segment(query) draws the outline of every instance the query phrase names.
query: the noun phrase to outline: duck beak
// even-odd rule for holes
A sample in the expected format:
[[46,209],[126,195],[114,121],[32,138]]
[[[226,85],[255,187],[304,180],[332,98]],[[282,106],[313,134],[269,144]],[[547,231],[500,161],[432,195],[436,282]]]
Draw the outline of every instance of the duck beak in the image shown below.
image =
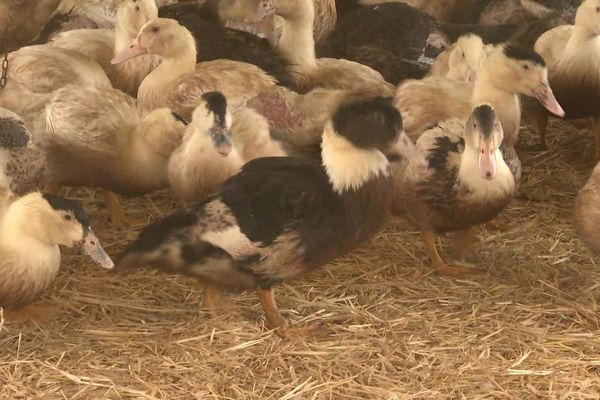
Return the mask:
[[496,153],[493,145],[493,141],[482,141],[480,145],[479,152],[479,158],[478,162],[480,175],[482,179],[490,180],[494,179],[497,173]]
[[230,132],[224,127],[215,127],[211,129],[211,136],[213,144],[215,148],[221,156],[226,157],[229,155],[232,150],[232,145]]
[[116,56],[111,60],[111,64],[118,64],[139,56],[144,55],[149,53],[148,49],[147,49],[141,45],[139,35],[129,46],[129,47]]
[[276,9],[270,0],[264,0],[259,3],[256,12],[245,18],[245,22],[250,24],[262,22],[264,20],[268,17],[276,13]]
[[83,239],[80,243],[80,247],[82,248],[84,252],[103,268],[108,269],[113,269],[114,264],[108,254],[106,253],[96,235],[88,228]]
[[564,117],[565,113],[563,109],[556,99],[550,86],[548,81],[546,80],[539,85],[533,92],[533,96],[549,111],[554,114],[560,117]]

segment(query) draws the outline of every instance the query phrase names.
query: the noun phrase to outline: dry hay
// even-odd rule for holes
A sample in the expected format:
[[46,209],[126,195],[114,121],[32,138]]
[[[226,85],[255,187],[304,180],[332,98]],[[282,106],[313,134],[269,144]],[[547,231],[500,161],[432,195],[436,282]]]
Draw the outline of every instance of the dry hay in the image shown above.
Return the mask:
[[[126,276],[104,272],[80,256],[65,256],[62,271],[47,298],[65,311],[49,325],[37,326],[0,321],[0,398],[5,399],[478,399],[596,399],[600,397],[600,332],[597,303],[600,293],[600,279],[594,258],[575,237],[571,221],[573,198],[591,171],[593,156],[592,136],[564,123],[553,122],[555,146],[547,153],[536,150],[537,137],[525,133],[520,151],[525,166],[522,192],[504,217],[519,226],[513,233],[483,233],[473,261],[485,273],[460,281],[433,274],[418,234],[400,220],[391,221],[386,230],[366,247],[297,282],[279,288],[278,298],[284,313],[296,324],[321,319],[338,333],[331,341],[283,340],[265,329],[262,312],[253,293],[230,296],[235,306],[226,314],[214,317],[201,307],[202,291],[192,279],[139,270]],[[109,251],[114,254],[136,233],[127,229],[114,231],[101,224],[105,217],[97,193],[80,189],[70,194],[85,199],[88,209],[98,217],[95,224]],[[134,217],[156,218],[177,206],[168,194],[160,193],[125,203]]]

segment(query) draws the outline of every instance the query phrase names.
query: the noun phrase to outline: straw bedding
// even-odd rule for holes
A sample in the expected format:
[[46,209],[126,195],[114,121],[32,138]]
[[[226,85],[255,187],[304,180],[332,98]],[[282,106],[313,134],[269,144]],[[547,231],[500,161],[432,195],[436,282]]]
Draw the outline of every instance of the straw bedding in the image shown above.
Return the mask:
[[[474,255],[467,261],[478,266],[483,273],[461,281],[433,274],[418,233],[397,218],[367,246],[294,283],[279,288],[278,299],[284,314],[297,324],[320,319],[338,333],[331,340],[318,342],[302,339],[283,340],[265,329],[262,312],[253,293],[230,296],[231,308],[216,317],[202,307],[201,286],[191,279],[142,270],[123,275],[100,270],[85,258],[65,252],[61,274],[44,300],[63,309],[53,321],[43,326],[3,321],[0,313],[0,399],[438,399],[600,399],[600,332],[597,303],[600,296],[600,275],[594,258],[576,238],[571,221],[573,199],[593,167],[593,139],[588,133],[564,122],[552,123],[554,144],[548,153],[536,150],[537,137],[525,131],[520,148],[524,169],[524,181],[519,195],[503,216],[517,227],[509,233],[482,232]],[[112,229],[105,221],[102,196],[88,189],[71,190],[69,196],[82,199],[95,218],[94,226],[110,253],[116,254],[136,233],[136,229]],[[132,217],[152,220],[176,208],[178,203],[166,191],[124,202]],[[446,239],[445,254],[451,252],[451,240]]]

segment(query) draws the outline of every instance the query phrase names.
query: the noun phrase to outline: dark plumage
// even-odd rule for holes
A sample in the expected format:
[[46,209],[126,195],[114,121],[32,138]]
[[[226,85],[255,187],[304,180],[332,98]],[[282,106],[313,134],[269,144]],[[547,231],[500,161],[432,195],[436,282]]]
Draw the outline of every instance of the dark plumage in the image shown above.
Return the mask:
[[90,226],[91,220],[89,216],[83,208],[80,203],[74,200],[64,198],[47,193],[43,193],[42,196],[50,205],[53,209],[58,210],[71,211],[77,220],[86,228]]
[[395,85],[406,79],[418,79],[424,76],[431,66],[422,56],[434,58],[445,49],[428,45],[428,39],[431,34],[438,34],[447,38],[450,43],[465,33],[476,33],[487,42],[501,42],[510,38],[511,30],[505,27],[483,27],[476,25],[457,25],[436,23],[435,19],[403,3],[385,3],[377,5],[361,7],[343,17],[328,38],[317,47],[318,57],[344,58],[367,65],[380,72],[387,81]]
[[0,118],[0,148],[11,149],[24,147],[29,143],[30,135],[28,130],[22,120],[7,117],[5,118]]
[[224,125],[227,108],[227,102],[225,96],[219,92],[214,91],[205,93],[201,96],[204,101],[206,101],[208,110],[212,112],[220,125]]
[[288,63],[275,51],[268,41],[250,33],[223,27],[218,22],[218,16],[210,8],[199,6],[195,4],[175,4],[159,8],[159,17],[175,19],[189,30],[195,38],[198,51],[197,56],[197,62],[208,61],[220,59],[228,59],[250,63],[259,67],[277,79],[281,85],[294,88],[292,81],[288,75],[287,68]]
[[507,57],[512,58],[517,60],[528,61],[543,67],[546,65],[544,60],[539,54],[532,50],[526,49],[522,47],[508,44],[508,45],[504,46],[504,53]]
[[[118,268],[149,265],[197,277],[209,285],[231,290],[256,289],[271,326],[288,330],[286,323],[277,312],[271,288],[274,284],[300,276],[346,253],[367,240],[382,227],[391,206],[392,182],[386,166],[365,164],[364,168],[377,168],[367,178],[363,177],[364,171],[357,169],[355,156],[363,159],[362,152],[378,148],[388,150],[396,143],[401,125],[399,113],[387,102],[381,99],[342,106],[334,117],[335,123],[342,131],[336,133],[326,131],[323,147],[325,169],[321,161],[281,157],[260,158],[247,163],[239,173],[226,181],[215,196],[155,223],[143,230],[136,241],[125,250],[118,260]],[[352,146],[353,150],[342,144],[358,142],[366,146],[352,130],[354,126],[344,122],[344,117],[358,122],[360,117],[371,121],[361,126],[373,129],[362,134],[374,138],[368,150]],[[342,168],[346,175],[356,171],[352,185],[347,187],[337,180]],[[385,162],[378,158],[373,163]]]
[[473,117],[475,121],[479,124],[482,133],[482,137],[486,138],[490,138],[493,133],[494,124],[496,121],[496,115],[494,110],[488,105],[482,105],[475,108],[473,112]]

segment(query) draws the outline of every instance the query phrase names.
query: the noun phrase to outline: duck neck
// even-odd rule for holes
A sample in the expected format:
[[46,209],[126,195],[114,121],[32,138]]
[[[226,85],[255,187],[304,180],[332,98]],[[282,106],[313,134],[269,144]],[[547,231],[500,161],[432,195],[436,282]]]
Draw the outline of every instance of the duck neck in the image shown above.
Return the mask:
[[471,105],[474,107],[483,103],[490,103],[496,111],[503,128],[505,137],[505,142],[509,145],[514,145],[518,138],[518,132],[520,124],[521,115],[520,102],[517,93],[509,87],[502,86],[493,78],[498,75],[484,67],[477,78],[474,88]]
[[578,51],[580,48],[593,40],[599,37],[599,36],[588,29],[587,27],[576,24],[570,37],[565,47],[565,51],[566,53]]
[[50,239],[54,233],[46,227],[42,221],[44,217],[38,206],[39,198],[42,195],[38,193],[33,193],[12,202],[2,217],[0,224],[0,232],[1,242],[5,242],[7,237],[11,238],[10,242],[29,241],[34,241],[44,245],[54,247],[58,245]]
[[315,46],[313,34],[314,11],[311,0],[311,4],[306,6],[308,10],[301,15],[288,19],[284,19],[281,36],[277,46],[280,53],[291,65],[292,69],[302,72],[310,69],[316,67],[316,63]]
[[196,50],[194,50],[175,58],[164,58],[159,66],[150,73],[144,80],[140,86],[138,92],[138,98],[142,107],[147,110],[156,108],[164,105],[165,93],[173,84],[184,76],[195,71],[196,65]]
[[330,121],[325,127],[322,139],[322,162],[334,191],[339,195],[348,192],[361,190],[366,183],[381,176],[389,176],[388,160],[382,153],[374,149],[370,150],[358,148],[351,143],[346,139],[335,132]]

